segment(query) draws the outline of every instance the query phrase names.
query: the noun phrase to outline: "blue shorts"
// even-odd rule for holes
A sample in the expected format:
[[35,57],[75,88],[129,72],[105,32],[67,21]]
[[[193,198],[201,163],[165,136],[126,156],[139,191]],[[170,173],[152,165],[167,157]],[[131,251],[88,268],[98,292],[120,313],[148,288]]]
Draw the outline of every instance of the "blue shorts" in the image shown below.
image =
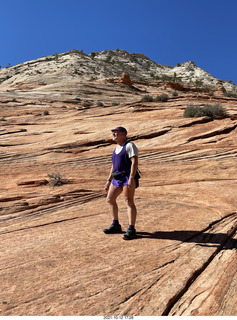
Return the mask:
[[[114,179],[112,180],[112,184],[116,187],[123,187],[127,185],[128,185],[129,177],[130,176],[126,176],[122,177],[120,180],[116,180]],[[139,179],[136,179],[136,188],[138,188],[139,184]]]
[[116,180],[114,179],[112,180],[112,184],[116,187],[123,187],[127,185],[128,185],[129,177],[130,176],[126,176],[122,177],[120,180]]

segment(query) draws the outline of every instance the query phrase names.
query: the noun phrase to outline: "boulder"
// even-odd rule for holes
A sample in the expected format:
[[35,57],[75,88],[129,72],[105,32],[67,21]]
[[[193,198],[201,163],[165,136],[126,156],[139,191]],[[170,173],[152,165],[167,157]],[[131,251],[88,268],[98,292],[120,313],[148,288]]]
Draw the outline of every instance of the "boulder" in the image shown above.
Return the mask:
[[220,82],[217,82],[216,87],[215,85],[214,93],[217,95],[224,95],[226,94],[226,90],[223,85],[222,82],[218,81]]
[[127,72],[123,72],[120,77],[116,80],[115,81],[115,82],[124,84],[130,86],[132,86],[132,82],[130,76],[131,75]]

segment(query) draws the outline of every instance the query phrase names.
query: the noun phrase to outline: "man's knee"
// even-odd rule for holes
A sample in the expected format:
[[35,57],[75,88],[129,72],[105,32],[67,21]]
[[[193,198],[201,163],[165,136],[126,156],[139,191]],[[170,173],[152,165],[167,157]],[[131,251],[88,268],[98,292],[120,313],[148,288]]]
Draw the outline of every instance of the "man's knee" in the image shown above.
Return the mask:
[[108,204],[115,204],[116,203],[116,199],[113,198],[109,196],[107,196],[106,200]]
[[132,207],[135,206],[134,201],[135,200],[130,198],[126,197],[125,196],[125,201],[128,207]]

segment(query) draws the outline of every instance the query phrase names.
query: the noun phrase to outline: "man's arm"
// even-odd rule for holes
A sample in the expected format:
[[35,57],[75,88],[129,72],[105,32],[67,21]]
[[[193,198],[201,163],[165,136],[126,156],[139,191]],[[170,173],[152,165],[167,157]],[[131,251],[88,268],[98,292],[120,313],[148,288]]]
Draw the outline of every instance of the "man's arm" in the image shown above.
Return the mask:
[[110,184],[113,178],[112,174],[113,170],[113,165],[112,165],[109,176],[106,183],[104,188],[106,192],[107,190],[108,192]]
[[130,158],[131,162],[132,162],[131,167],[130,175],[129,179],[128,186],[132,186],[132,185],[134,182],[134,177],[135,177],[138,165],[138,157],[136,156],[134,156]]

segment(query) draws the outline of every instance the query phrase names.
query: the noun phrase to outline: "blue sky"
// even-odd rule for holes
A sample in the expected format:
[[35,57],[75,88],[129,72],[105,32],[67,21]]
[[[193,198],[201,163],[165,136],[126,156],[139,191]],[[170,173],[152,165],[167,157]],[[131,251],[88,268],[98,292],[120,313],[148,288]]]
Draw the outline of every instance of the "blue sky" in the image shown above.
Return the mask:
[[3,69],[8,64],[13,65],[52,54],[65,52],[74,49],[83,50],[88,54],[93,51],[123,49],[131,53],[143,53],[155,62],[172,66],[187,61],[193,61],[199,66],[218,78],[224,80],[231,80],[237,85],[237,0],[86,0],[0,0],[0,10],[1,14],[0,23],[0,64]]

